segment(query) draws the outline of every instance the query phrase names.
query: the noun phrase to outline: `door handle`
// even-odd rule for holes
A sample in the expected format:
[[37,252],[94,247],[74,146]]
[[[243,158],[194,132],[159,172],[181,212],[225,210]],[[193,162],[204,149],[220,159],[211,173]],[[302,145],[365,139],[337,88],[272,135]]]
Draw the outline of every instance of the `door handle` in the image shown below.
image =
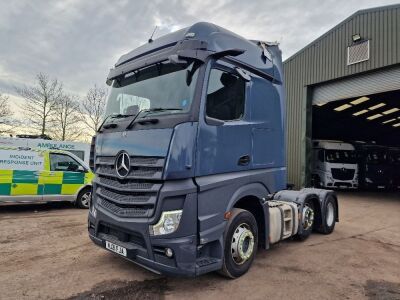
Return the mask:
[[245,166],[249,164],[251,160],[250,156],[248,155],[243,155],[245,156],[241,156],[238,161],[238,165],[243,166]]

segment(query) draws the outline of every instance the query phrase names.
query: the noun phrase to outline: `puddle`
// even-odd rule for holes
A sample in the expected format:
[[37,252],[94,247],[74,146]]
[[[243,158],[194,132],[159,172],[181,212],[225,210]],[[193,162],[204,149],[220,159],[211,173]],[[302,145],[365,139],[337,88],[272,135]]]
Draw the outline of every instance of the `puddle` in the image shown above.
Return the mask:
[[399,300],[400,298],[400,283],[395,283],[384,281],[378,281],[368,280],[365,286],[364,286],[366,293],[366,295],[369,299],[374,300]]
[[116,299],[125,300],[132,300],[139,299],[143,300],[152,299],[164,299],[164,294],[167,289],[167,278],[160,278],[158,279],[139,281],[106,281],[96,285],[91,290],[78,294],[66,299],[71,300],[82,300],[86,299],[97,300]]

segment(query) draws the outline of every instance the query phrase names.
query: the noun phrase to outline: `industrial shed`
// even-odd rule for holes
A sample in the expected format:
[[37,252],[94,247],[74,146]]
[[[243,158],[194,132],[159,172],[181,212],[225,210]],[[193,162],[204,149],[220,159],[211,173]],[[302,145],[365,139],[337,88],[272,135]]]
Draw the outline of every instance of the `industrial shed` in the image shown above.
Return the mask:
[[285,61],[284,65],[287,103],[287,139],[288,181],[299,187],[310,185],[311,171],[312,139],[329,139],[349,141],[363,140],[398,147],[400,143],[400,4],[358,11]]

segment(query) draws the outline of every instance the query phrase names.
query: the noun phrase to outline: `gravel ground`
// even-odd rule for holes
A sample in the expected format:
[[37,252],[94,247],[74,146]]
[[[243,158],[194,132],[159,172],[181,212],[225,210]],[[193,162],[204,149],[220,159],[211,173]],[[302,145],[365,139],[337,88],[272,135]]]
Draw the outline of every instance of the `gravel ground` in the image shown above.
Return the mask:
[[73,208],[70,204],[0,207],[0,299],[193,299],[211,298],[216,299],[307,299],[400,299],[400,194],[355,193],[340,193],[340,222],[333,233],[327,236],[314,234],[304,242],[286,241],[276,245],[267,251],[260,250],[249,273],[236,280],[227,280],[215,274],[209,274],[196,278],[167,278],[153,274],[121,258],[93,245],[87,236],[86,225],[87,211]]

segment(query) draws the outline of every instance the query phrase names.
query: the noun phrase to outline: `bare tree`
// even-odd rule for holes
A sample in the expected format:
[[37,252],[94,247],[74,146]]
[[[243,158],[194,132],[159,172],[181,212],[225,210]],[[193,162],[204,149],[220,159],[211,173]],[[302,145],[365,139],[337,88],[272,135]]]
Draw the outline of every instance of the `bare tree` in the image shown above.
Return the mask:
[[3,96],[0,92],[0,134],[9,133],[11,133],[13,128],[13,123],[12,116],[13,118],[13,113],[10,108],[9,103],[9,97],[4,95]]
[[75,140],[79,138],[82,133],[80,106],[77,98],[71,95],[64,94],[57,102],[55,109],[54,119],[55,121],[53,129],[51,130],[52,134],[56,139],[64,141],[67,140]]
[[102,122],[104,117],[105,111],[106,102],[107,94],[107,90],[96,85],[89,90],[82,104],[82,113],[83,115],[82,120],[86,127],[91,131],[91,135],[95,134],[95,133]]
[[22,108],[33,128],[39,130],[42,135],[46,134],[49,125],[54,124],[54,117],[58,101],[63,97],[63,88],[62,83],[55,79],[56,78],[50,79],[46,74],[40,73],[36,76],[36,84],[33,86],[26,86],[22,88],[16,88],[17,93],[23,98],[25,99],[25,103]]

